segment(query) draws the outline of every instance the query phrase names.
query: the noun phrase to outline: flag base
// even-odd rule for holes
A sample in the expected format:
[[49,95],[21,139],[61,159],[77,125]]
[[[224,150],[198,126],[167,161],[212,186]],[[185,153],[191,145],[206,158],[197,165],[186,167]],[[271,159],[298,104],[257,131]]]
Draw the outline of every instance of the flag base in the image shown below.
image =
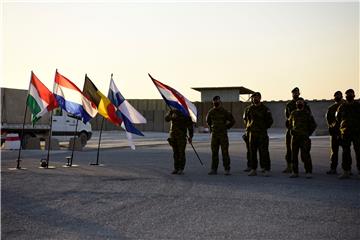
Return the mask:
[[13,171],[16,170],[25,170],[28,168],[24,168],[20,167],[21,168],[14,167],[16,168],[9,168],[7,169]]
[[92,166],[97,166],[101,167],[106,166],[104,164],[92,163],[88,164]]
[[54,166],[42,167],[41,166],[37,168],[42,169],[54,169],[57,167]]
[[62,165],[62,167],[67,168],[74,167],[78,167],[80,166],[75,164],[69,165],[65,164],[67,165]]

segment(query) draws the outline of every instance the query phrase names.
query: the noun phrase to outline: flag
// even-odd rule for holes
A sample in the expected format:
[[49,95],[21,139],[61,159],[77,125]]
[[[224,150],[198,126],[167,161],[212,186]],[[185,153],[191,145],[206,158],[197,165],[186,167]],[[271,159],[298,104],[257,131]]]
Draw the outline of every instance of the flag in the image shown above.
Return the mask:
[[85,80],[83,90],[83,94],[95,104],[98,110],[98,113],[108,120],[112,122],[114,124],[118,126],[122,123],[122,119],[116,114],[116,108],[106,96],[101,93],[90,79],[85,74]]
[[134,126],[135,123],[146,123],[146,119],[124,98],[118,89],[113,80],[111,75],[111,79],[109,88],[108,97],[117,109],[116,114],[123,119],[123,122],[122,127],[125,129],[127,137],[130,147],[134,150],[135,150],[135,146],[132,140],[132,134],[135,134],[140,136],[144,136],[145,135]]
[[72,82],[68,79],[56,71],[55,78],[54,94],[59,104],[59,106],[67,112],[77,117],[81,118],[84,123],[88,122],[91,119],[96,116],[97,112],[96,106],[88,99],[84,96],[80,89]]
[[155,79],[149,74],[148,74],[157,88],[167,105],[174,108],[179,110],[180,111],[186,116],[192,117],[191,118],[194,123],[198,122],[197,121],[197,111],[196,106],[192,103],[190,101],[177,91],[169,86],[166,85]]
[[38,120],[46,113],[51,111],[58,106],[57,100],[56,99],[52,92],[39,80],[35,74],[31,71],[31,77],[28,95],[27,100],[27,104],[29,108],[32,113],[32,123],[35,124],[37,120]]

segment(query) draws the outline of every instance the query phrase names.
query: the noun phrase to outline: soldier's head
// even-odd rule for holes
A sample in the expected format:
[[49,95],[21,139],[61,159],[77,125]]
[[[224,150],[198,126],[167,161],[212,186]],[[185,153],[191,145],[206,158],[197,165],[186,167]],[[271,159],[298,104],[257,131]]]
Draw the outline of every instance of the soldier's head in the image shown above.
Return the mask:
[[296,101],[296,105],[297,109],[302,110],[304,109],[304,103],[305,105],[304,100],[304,99],[299,97]]
[[290,92],[292,92],[292,96],[294,100],[297,100],[298,99],[300,95],[300,91],[298,87],[296,87]]
[[334,98],[335,102],[340,102],[343,98],[342,92],[340,91],[336,91],[334,94]]
[[252,102],[256,105],[260,103],[261,99],[261,94],[260,92],[256,92],[251,95]]
[[353,102],[355,97],[355,93],[353,89],[348,89],[345,93],[346,97],[345,95],[347,101],[349,102]]
[[216,108],[220,106],[221,105],[221,101],[220,96],[214,96],[213,99],[213,106]]

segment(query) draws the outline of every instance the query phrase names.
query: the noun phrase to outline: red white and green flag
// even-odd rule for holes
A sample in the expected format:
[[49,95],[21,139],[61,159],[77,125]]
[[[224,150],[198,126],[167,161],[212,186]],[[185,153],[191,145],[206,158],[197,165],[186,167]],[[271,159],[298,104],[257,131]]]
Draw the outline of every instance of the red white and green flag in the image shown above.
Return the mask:
[[41,82],[33,72],[31,72],[31,78],[28,95],[27,102],[27,104],[32,114],[32,123],[35,124],[37,120],[39,120],[42,116],[48,112],[52,111],[54,108],[58,107],[58,104],[56,99],[52,92]]

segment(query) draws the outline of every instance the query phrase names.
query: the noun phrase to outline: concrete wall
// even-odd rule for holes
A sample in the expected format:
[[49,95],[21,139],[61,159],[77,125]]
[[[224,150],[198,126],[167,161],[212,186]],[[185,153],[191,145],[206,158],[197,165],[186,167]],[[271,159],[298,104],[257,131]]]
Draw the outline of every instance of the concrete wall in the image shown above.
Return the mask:
[[[145,99],[141,100],[128,100],[138,111],[142,113],[147,120],[147,124],[137,125],[138,129],[142,131],[168,131],[169,127],[169,123],[165,122],[164,119],[165,115],[168,110],[163,100],[148,100]],[[318,126],[317,132],[322,133],[327,131],[327,126],[325,116],[327,109],[333,102],[329,100],[314,100],[312,101],[307,101],[311,109],[316,122]],[[274,121],[272,128],[285,128],[285,115],[284,111],[287,101],[270,101],[263,103],[268,107],[272,113]],[[249,102],[238,102],[223,102],[223,107],[232,112],[233,115],[236,121],[234,128],[239,129],[244,128],[244,126],[242,118],[245,107],[249,105]],[[207,127],[206,122],[206,114],[212,107],[212,102],[194,102],[198,110],[198,121],[195,127]],[[99,124],[101,117],[99,115],[91,121],[93,129],[99,129]],[[114,130],[119,128],[106,121],[104,130]]]

